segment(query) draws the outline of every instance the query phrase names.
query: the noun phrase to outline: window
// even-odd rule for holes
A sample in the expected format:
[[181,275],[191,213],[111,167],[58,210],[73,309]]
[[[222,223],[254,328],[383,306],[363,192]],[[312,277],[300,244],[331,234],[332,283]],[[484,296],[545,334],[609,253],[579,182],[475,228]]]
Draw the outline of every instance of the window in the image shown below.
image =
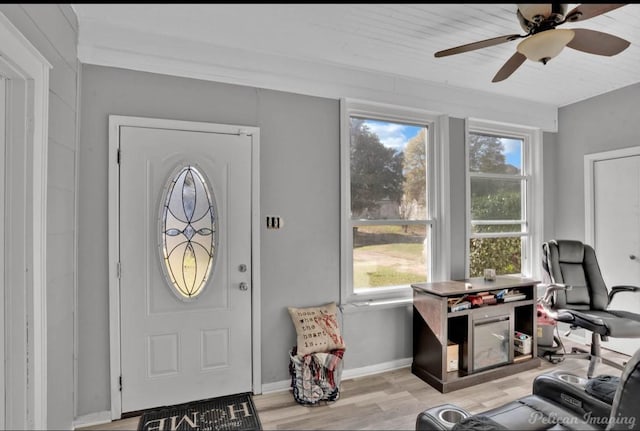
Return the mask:
[[194,300],[203,292],[213,266],[216,249],[217,214],[212,192],[202,173],[194,166],[184,166],[171,176],[165,189],[165,194],[160,210],[160,255],[163,263],[161,266],[165,277],[173,291],[181,300]]
[[431,281],[440,263],[434,250],[440,239],[437,211],[440,207],[438,200],[439,169],[435,160],[439,155],[435,144],[437,124],[436,117],[423,112],[354,102],[344,102],[342,145],[342,266],[343,302],[393,296],[398,297],[411,295],[410,284]]
[[494,268],[499,275],[512,274],[531,276],[538,273],[540,255],[538,251],[541,236],[542,200],[538,195],[541,191],[540,178],[536,173],[540,171],[541,143],[538,135],[529,129],[487,123],[471,120],[469,124],[467,144],[468,194],[468,273],[470,277],[482,276],[485,268]]

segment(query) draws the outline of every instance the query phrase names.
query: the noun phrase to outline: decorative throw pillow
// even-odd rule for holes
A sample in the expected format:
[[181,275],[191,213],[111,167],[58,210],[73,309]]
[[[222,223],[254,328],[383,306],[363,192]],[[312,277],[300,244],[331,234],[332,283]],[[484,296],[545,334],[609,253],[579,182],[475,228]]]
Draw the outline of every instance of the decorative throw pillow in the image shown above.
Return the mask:
[[297,336],[297,354],[304,355],[320,352],[328,352],[335,349],[345,349],[345,344],[339,329],[336,312],[337,309],[335,301],[321,306],[301,308],[287,307],[296,330]]

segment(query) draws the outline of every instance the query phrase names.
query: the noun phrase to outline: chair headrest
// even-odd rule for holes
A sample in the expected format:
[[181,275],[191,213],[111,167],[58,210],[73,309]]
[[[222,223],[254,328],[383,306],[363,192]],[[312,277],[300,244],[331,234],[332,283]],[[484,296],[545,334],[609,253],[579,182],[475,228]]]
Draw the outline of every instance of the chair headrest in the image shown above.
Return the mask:
[[557,240],[558,249],[559,261],[565,263],[582,263],[584,259],[584,245],[582,242],[573,240]]

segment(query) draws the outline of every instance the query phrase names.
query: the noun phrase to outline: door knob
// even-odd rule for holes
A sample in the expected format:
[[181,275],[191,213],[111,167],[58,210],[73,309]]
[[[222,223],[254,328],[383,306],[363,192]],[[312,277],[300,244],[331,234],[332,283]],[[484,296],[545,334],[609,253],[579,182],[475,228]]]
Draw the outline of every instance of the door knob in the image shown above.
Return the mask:
[[630,260],[636,260],[637,256],[636,258],[636,255],[631,254],[629,257]]
[[242,291],[247,291],[248,289],[248,284],[245,282],[241,282],[239,286],[239,289]]

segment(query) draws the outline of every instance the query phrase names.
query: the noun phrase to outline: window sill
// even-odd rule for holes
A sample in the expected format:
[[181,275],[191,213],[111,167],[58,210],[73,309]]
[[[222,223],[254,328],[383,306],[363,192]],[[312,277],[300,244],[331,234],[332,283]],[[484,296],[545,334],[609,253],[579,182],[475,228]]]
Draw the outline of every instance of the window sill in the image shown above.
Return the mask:
[[340,307],[344,315],[357,312],[378,310],[382,309],[391,308],[404,307],[412,304],[414,298],[408,297],[410,298],[398,298],[376,299],[360,301],[355,301],[341,305]]

